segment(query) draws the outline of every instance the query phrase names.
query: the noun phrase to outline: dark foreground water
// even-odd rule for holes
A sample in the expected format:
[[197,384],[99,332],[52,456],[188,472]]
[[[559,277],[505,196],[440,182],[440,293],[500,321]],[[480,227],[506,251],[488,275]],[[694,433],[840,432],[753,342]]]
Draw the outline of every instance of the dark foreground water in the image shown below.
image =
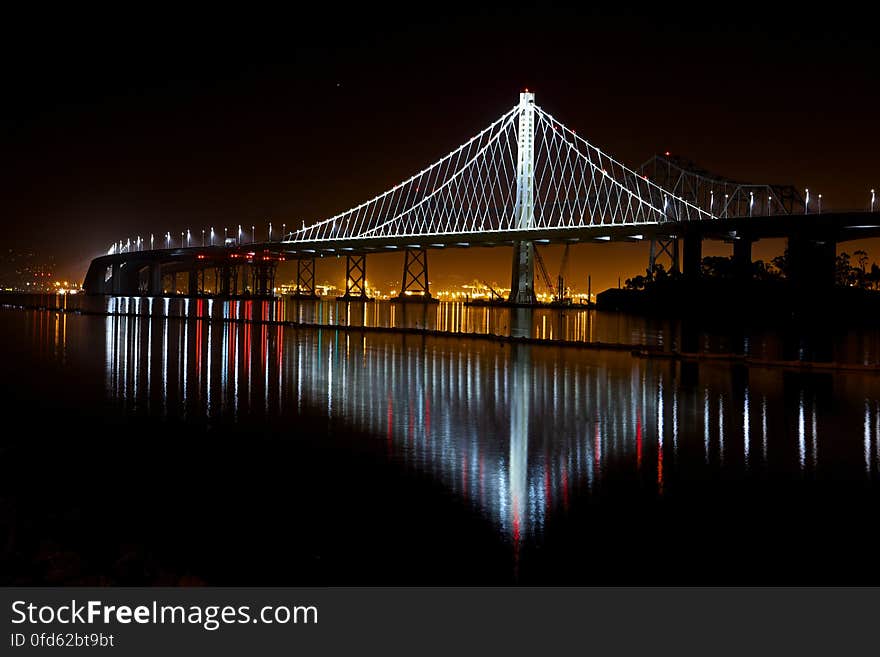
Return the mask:
[[[0,539],[3,583],[414,584],[555,583],[613,584],[880,583],[874,564],[880,483],[880,375],[869,371],[809,373],[786,369],[634,357],[627,353],[449,337],[319,329],[191,317],[104,316],[1,308],[3,438],[0,450]],[[591,315],[611,341],[630,342],[641,321]],[[836,346],[856,362],[872,362],[877,336],[869,333]],[[700,335],[700,344],[724,344],[728,336]]]

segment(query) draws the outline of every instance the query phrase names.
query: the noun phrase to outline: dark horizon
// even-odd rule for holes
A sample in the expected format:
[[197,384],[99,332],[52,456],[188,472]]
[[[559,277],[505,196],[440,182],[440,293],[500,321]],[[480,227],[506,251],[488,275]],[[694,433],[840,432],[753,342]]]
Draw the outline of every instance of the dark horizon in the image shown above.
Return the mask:
[[[132,18],[77,15],[56,18],[53,26],[29,16],[13,22],[15,34],[3,45],[7,99],[0,117],[5,162],[2,188],[5,248],[34,248],[57,259],[60,276],[81,276],[90,260],[122,236],[214,227],[309,222],[329,216],[384,191],[462,143],[515,103],[522,87],[535,91],[539,105],[621,161],[636,166],[657,152],[672,151],[726,177],[755,182],[788,183],[822,192],[825,209],[866,206],[870,187],[880,187],[876,163],[880,140],[874,125],[878,96],[876,18],[870,15],[813,17],[764,8],[737,13],[606,12],[537,5],[512,9],[381,16],[367,12],[286,17],[189,16]],[[641,247],[584,246],[572,266],[577,279],[590,271],[597,291],[645,268]],[[497,248],[473,257],[465,251],[435,257],[433,270],[439,279],[466,272],[505,280],[510,252]],[[387,257],[373,268],[377,279],[396,275],[400,263]]]

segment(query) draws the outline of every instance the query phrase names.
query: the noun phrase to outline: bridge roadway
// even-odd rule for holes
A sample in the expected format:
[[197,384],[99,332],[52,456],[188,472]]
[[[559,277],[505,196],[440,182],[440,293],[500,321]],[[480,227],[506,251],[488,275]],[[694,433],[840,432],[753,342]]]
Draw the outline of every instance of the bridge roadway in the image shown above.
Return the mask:
[[[304,296],[314,295],[314,271],[316,259],[333,256],[347,256],[347,298],[365,298],[366,258],[370,253],[406,252],[402,289],[410,289],[407,283],[417,282],[415,297],[430,296],[427,284],[427,251],[431,249],[512,246],[518,243],[598,243],[610,241],[675,243],[672,267],[689,276],[699,275],[703,239],[730,241],[734,246],[734,259],[745,272],[751,260],[751,244],[761,239],[787,238],[793,278],[811,285],[833,282],[836,245],[843,242],[880,236],[880,212],[851,211],[824,213],[725,218],[687,222],[591,225],[562,228],[492,231],[416,236],[332,239],[309,241],[274,241],[245,243],[232,246],[199,246],[125,252],[98,257],[93,260],[84,281],[83,288],[88,294],[157,295],[163,292],[163,276],[182,273],[188,276],[186,288],[189,294],[196,295],[205,290],[205,273],[214,270],[216,294],[235,294],[246,289],[257,294],[270,294],[274,286],[274,272],[279,260],[296,260],[298,264],[297,282]],[[678,240],[683,242],[683,260],[678,262]],[[244,278],[248,273],[252,282],[249,288]]]

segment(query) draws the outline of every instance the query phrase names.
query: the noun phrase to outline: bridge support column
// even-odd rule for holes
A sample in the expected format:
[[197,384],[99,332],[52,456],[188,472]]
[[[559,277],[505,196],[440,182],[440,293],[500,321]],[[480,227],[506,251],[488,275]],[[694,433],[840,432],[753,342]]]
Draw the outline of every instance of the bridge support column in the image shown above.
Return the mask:
[[92,261],[83,282],[83,288],[86,294],[91,295],[105,294],[108,293],[108,283],[112,276],[112,266],[107,264],[105,259],[98,258]]
[[367,295],[366,286],[366,255],[346,255],[346,285],[345,294],[337,299],[347,301],[353,300],[364,301],[370,300]]
[[277,262],[272,260],[267,260],[255,260],[252,266],[252,293],[257,296],[274,296],[274,285]]
[[198,279],[198,270],[192,269],[187,272],[188,280],[188,296],[193,297],[197,296],[199,292]]
[[116,295],[122,294],[122,262],[114,262],[112,265],[112,273],[110,283],[110,290],[111,294]]
[[534,289],[534,266],[535,254],[533,241],[522,241],[514,243],[512,269],[511,290],[508,299],[509,303],[531,305],[537,303]]
[[691,233],[684,236],[683,243],[683,268],[682,273],[684,277],[694,279],[700,277],[702,272],[702,236],[700,235]]
[[151,263],[149,266],[148,294],[152,296],[160,296],[163,294],[162,283],[162,272],[161,263]]
[[734,276],[739,279],[747,279],[751,278],[752,272],[752,240],[746,237],[740,237],[733,242],[733,259],[732,263]]
[[666,273],[680,273],[679,250],[679,242],[677,237],[670,237],[665,239],[661,238],[651,240],[650,247],[648,273],[653,278],[657,265],[657,261],[665,255],[669,258],[669,266]]
[[296,298],[317,299],[315,288],[315,258],[302,258],[297,260],[297,286],[295,294]]
[[400,292],[395,301],[419,301],[423,302],[432,300],[429,289],[428,270],[428,257],[426,248],[414,249],[407,248],[405,252],[401,287]]
[[835,284],[836,266],[836,242],[832,240],[815,240],[800,236],[789,236],[788,241],[788,252],[787,261],[788,276],[794,285],[803,289],[821,289],[831,287]]
[[217,273],[219,277],[217,293],[222,296],[229,296],[233,294],[235,289],[234,278],[234,271],[235,267],[228,263],[224,263],[217,268]]

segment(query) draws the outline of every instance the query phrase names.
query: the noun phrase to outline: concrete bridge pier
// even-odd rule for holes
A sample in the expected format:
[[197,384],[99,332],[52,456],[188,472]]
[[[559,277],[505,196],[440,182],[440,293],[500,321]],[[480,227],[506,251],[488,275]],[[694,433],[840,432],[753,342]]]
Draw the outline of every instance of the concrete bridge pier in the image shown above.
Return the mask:
[[111,269],[112,273],[110,281],[110,293],[114,295],[127,296],[135,296],[139,294],[140,271],[141,267],[136,261],[121,262],[117,261],[112,264]]
[[747,237],[739,237],[733,241],[733,256],[732,263],[734,276],[739,279],[749,279],[752,275],[752,240]]
[[115,262],[111,265],[112,271],[110,282],[110,292],[114,295],[118,295],[122,294],[122,284],[121,277],[122,263],[118,262]]
[[147,290],[149,295],[154,296],[159,296],[163,294],[162,275],[162,270],[161,263],[157,262],[152,262],[148,268],[148,279]]
[[406,248],[400,292],[394,301],[406,301],[429,302],[433,301],[429,290],[427,249],[423,248],[414,249]]
[[835,284],[836,264],[836,242],[832,240],[818,240],[803,236],[790,236],[788,239],[787,274],[790,280],[797,286],[804,289],[831,288]]
[[192,269],[187,272],[188,278],[187,292],[188,296],[193,297],[198,296],[199,292],[199,271],[195,269]]
[[264,259],[262,260],[255,260],[252,266],[252,293],[258,296],[270,296],[274,295],[274,286],[277,261]]
[[372,300],[367,296],[366,283],[366,255],[346,255],[346,285],[345,294],[339,297],[338,300],[349,301],[367,301]]
[[535,255],[533,241],[521,241],[514,244],[512,270],[511,289],[508,301],[514,304],[532,305],[536,303],[536,297],[534,289],[534,265]]
[[682,273],[685,278],[692,279],[700,278],[702,271],[702,236],[693,232],[685,234],[683,240],[683,264]]
[[101,294],[108,294],[108,286],[107,273],[113,270],[103,259],[94,259],[91,263],[84,279],[83,284],[83,289],[85,293],[90,295]]
[[317,295],[315,289],[315,258],[301,258],[297,260],[297,287],[294,296],[301,299],[317,299]]
[[216,271],[219,279],[217,287],[217,293],[222,296],[230,296],[235,293],[236,284],[235,267],[227,262],[225,262],[216,268]]

